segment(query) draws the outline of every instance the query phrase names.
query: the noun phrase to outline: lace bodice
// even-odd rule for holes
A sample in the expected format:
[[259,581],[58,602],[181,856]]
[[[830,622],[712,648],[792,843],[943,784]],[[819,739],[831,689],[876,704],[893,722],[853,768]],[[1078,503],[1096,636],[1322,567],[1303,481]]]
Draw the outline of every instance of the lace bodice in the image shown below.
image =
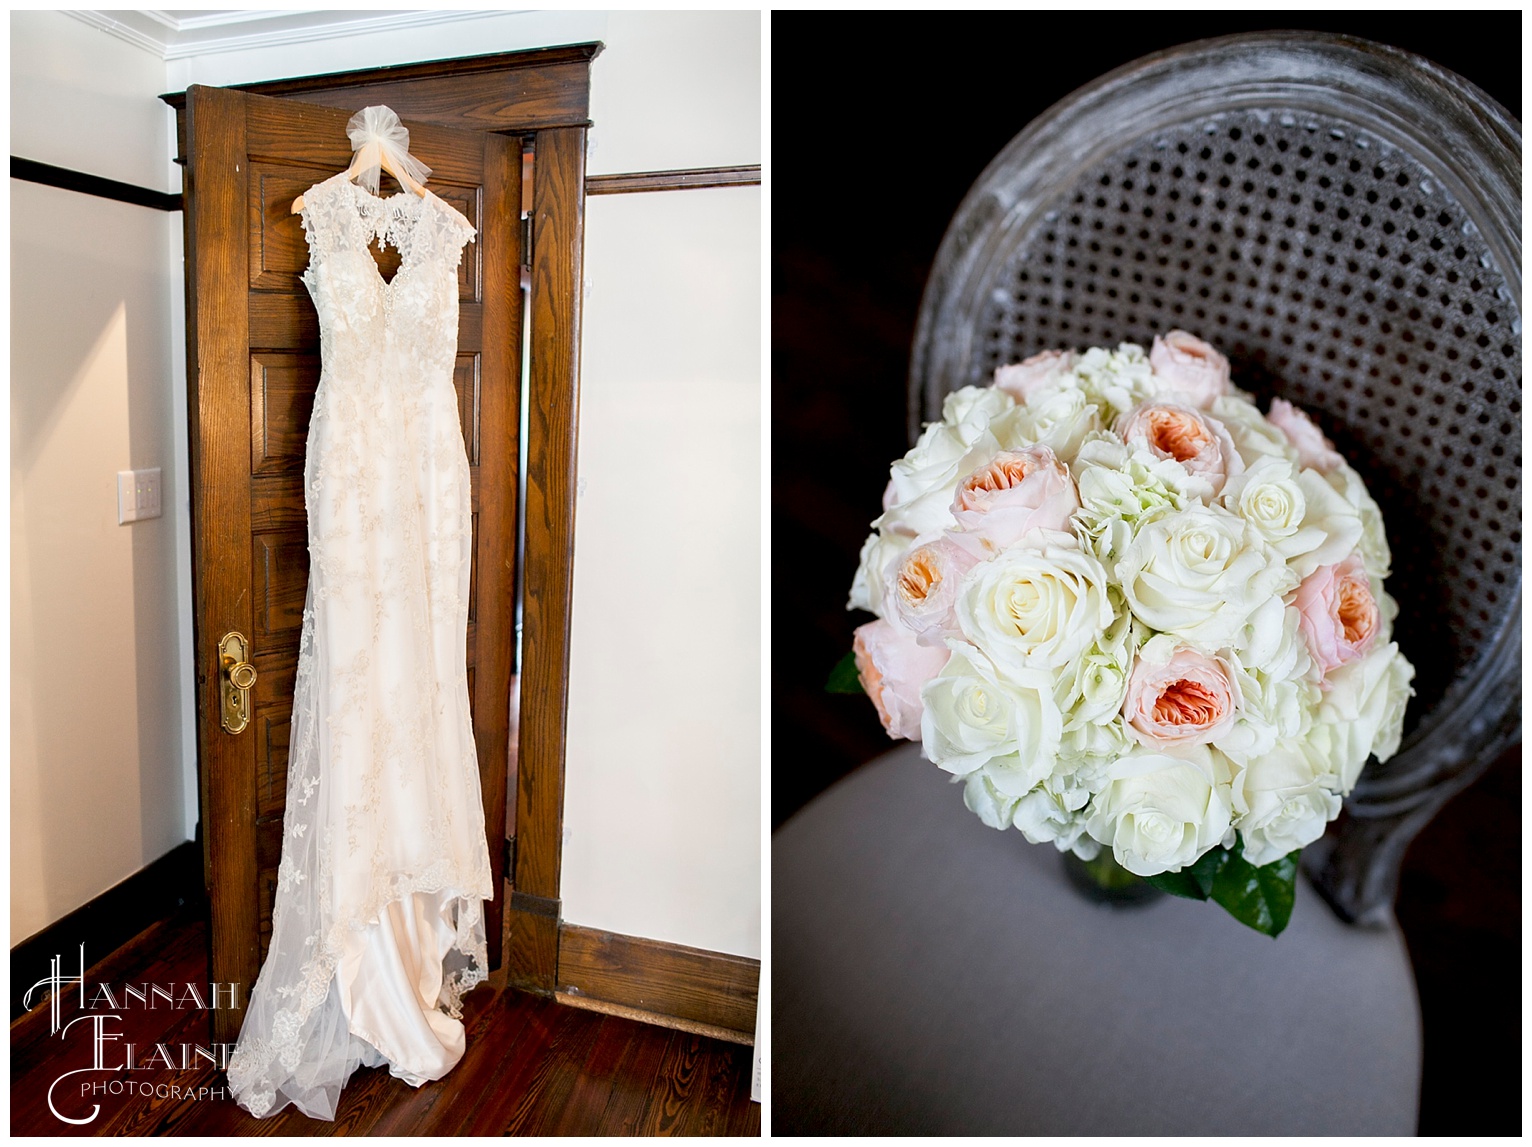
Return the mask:
[[[302,278],[316,305],[320,323],[323,361],[328,368],[336,356],[362,351],[383,354],[387,340],[406,353],[425,378],[450,371],[456,348],[457,271],[463,246],[476,232],[460,213],[429,191],[423,198],[404,191],[382,199],[351,183],[342,173],[315,186],[304,197],[303,223],[312,259]],[[374,239],[399,251],[402,263],[392,280],[385,283],[368,248]]]
[[[237,1098],[257,1116],[280,1110],[289,1100],[311,1115],[332,1119],[341,1085],[359,1063],[383,1063],[411,1082],[433,1077],[431,1033],[413,1016],[377,1011],[386,992],[351,990],[379,983],[375,955],[406,952],[403,997],[413,992],[441,1042],[452,1043],[436,1007],[455,1017],[461,993],[485,976],[483,906],[492,889],[466,680],[465,643],[472,539],[469,472],[452,378],[457,339],[457,266],[475,228],[435,194],[376,197],[350,183],[342,173],[305,192],[303,221],[311,258],[302,278],[318,311],[322,367],[305,448],[305,487],[310,565],[291,727],[284,835],[270,950],[252,995],[228,1077]],[[374,239],[399,249],[402,265],[385,283],[368,248]],[[408,1040],[425,1032],[424,1050]]]

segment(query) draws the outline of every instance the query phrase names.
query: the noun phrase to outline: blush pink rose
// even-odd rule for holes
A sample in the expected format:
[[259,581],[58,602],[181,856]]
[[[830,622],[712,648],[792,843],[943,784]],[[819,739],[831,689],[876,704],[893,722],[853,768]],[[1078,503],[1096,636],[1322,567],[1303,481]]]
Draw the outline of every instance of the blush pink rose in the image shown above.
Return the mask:
[[1280,429],[1299,455],[1301,465],[1312,468],[1323,473],[1331,471],[1342,463],[1343,459],[1330,441],[1304,411],[1279,398],[1272,400],[1267,420]]
[[1228,478],[1243,472],[1246,467],[1223,423],[1195,409],[1176,402],[1151,401],[1142,404],[1121,418],[1116,427],[1117,434],[1131,445],[1145,446],[1158,457],[1174,460],[1191,473],[1208,481],[1215,496]]
[[1233,728],[1237,716],[1238,692],[1228,665],[1221,658],[1211,657],[1191,647],[1181,645],[1166,661],[1156,662],[1139,655],[1130,676],[1122,713],[1132,734],[1144,745],[1165,748],[1212,743]]
[[1299,585],[1293,603],[1300,613],[1300,626],[1311,654],[1323,678],[1331,669],[1360,658],[1368,652],[1380,629],[1380,611],[1372,593],[1371,584],[1359,554],[1354,553],[1340,563],[1320,567]]
[[1184,331],[1175,330],[1154,338],[1149,358],[1152,371],[1165,387],[1184,395],[1196,406],[1206,408],[1218,397],[1231,393],[1230,368],[1228,359],[1207,343]]
[[955,605],[964,574],[975,565],[978,558],[946,537],[919,540],[898,562],[890,564],[883,600],[890,605],[893,614],[923,645],[944,646],[944,637],[957,631]]
[[1032,529],[1067,531],[1070,518],[1080,505],[1074,481],[1050,447],[1041,444],[999,453],[990,463],[960,480],[951,510],[959,528],[948,534],[958,545],[984,560],[1009,547]]
[[893,739],[920,740],[923,705],[920,695],[921,687],[944,668],[950,655],[949,649],[919,645],[909,632],[885,620],[880,619],[857,628],[854,634],[853,651],[861,685],[873,702],[886,732]]
[[1076,357],[1075,351],[1054,349],[1035,354],[1019,363],[1002,366],[995,370],[992,386],[1007,393],[1019,403],[1026,403],[1033,394],[1073,367]]

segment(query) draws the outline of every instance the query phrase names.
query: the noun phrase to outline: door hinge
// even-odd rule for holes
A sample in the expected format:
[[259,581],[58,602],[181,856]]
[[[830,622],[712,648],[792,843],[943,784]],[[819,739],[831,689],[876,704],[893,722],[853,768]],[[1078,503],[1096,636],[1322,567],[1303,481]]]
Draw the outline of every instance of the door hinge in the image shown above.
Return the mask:
[[503,865],[503,881],[514,884],[515,872],[516,838],[511,836],[504,841]]
[[521,217],[521,248],[522,258],[521,265],[530,270],[532,263],[532,230],[530,214]]

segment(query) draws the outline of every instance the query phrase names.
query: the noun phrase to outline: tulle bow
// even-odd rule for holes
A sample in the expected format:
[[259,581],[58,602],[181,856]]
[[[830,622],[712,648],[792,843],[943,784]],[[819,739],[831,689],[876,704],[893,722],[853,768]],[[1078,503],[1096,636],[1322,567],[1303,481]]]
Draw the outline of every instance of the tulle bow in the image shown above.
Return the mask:
[[375,195],[379,191],[381,167],[386,156],[394,169],[402,171],[418,184],[423,184],[432,170],[408,153],[409,133],[393,110],[382,104],[364,108],[351,117],[347,125],[347,133],[356,154],[352,166],[356,173],[356,182]]

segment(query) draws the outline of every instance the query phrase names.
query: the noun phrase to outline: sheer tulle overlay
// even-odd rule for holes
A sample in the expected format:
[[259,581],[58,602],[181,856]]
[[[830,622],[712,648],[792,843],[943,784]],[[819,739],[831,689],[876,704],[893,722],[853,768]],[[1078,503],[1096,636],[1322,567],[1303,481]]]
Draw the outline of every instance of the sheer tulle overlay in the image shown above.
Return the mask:
[[[305,192],[303,218],[311,259],[303,278],[318,311],[323,356],[304,462],[310,567],[292,714],[284,833],[270,944],[227,1075],[237,1101],[258,1117],[292,1105],[315,1118],[333,1119],[341,1087],[359,1065],[380,1066],[416,1086],[448,1072],[465,1050],[460,997],[486,975],[483,901],[493,894],[464,664],[471,543],[469,472],[452,375],[457,341],[457,267],[474,228],[434,194],[376,198],[339,175]],[[402,266],[385,284],[367,247],[375,239],[399,249]]]

